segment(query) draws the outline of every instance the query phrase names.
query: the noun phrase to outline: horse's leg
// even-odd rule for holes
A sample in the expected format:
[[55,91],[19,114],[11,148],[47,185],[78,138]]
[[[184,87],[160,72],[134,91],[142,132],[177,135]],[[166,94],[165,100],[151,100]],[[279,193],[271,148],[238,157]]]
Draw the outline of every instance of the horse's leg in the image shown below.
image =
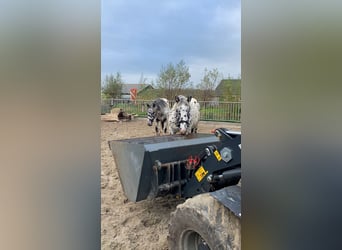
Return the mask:
[[167,127],[165,123],[167,121],[164,120],[162,121],[161,122],[161,127],[164,133],[165,135],[167,131]]
[[158,126],[159,128],[159,120],[156,120],[156,128],[155,126],[156,135],[160,135],[160,132]]
[[174,124],[173,123],[169,123],[168,126],[169,131],[170,135],[172,135],[176,133],[177,132],[175,127],[173,126]]
[[170,126],[169,128],[169,132],[171,136],[172,135],[174,134],[173,131],[173,130]]
[[171,125],[170,124],[169,129],[170,135],[172,135],[176,133],[176,129]]

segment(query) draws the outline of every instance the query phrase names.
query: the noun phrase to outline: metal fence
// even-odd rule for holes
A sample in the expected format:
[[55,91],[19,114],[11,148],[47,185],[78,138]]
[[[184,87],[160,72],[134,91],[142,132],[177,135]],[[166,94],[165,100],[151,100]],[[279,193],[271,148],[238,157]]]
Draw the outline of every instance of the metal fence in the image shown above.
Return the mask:
[[[210,102],[212,101],[207,102],[199,101],[201,107],[200,111],[201,115],[201,120],[212,121],[240,122],[241,122],[241,102]],[[140,117],[146,117],[147,106],[145,105],[148,103],[152,103],[153,100],[140,100],[132,101],[124,99],[108,99],[101,101],[101,114],[109,113],[112,108],[122,108],[125,112],[135,114]],[[172,107],[174,101],[170,101],[170,107]]]

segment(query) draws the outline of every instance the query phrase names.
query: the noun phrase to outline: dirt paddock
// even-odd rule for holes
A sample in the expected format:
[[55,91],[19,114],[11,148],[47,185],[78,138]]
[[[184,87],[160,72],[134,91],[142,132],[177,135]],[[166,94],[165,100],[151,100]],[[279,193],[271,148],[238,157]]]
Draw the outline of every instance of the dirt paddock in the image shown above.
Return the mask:
[[[171,212],[175,210],[176,206],[185,200],[168,197],[161,197],[151,201],[142,201],[135,203],[129,201],[123,193],[113,157],[107,143],[110,140],[122,139],[140,137],[154,136],[154,126],[148,127],[145,119],[133,119],[135,120],[124,122],[111,122],[101,121],[101,249],[153,249],[157,250],[168,249],[167,244],[168,225]],[[240,124],[234,123],[226,123],[204,122],[200,121],[198,133],[209,133],[213,129],[222,127],[237,131],[241,130]]]

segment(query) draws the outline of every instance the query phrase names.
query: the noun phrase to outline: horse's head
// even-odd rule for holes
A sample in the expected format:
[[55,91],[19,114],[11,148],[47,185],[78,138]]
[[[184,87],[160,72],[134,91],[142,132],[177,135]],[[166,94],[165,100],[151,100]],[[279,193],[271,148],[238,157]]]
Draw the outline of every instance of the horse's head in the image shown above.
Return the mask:
[[149,104],[147,104],[147,124],[148,126],[152,126],[153,122],[155,118],[155,114],[154,109],[153,110],[155,104],[153,102],[152,106]]
[[184,101],[180,101],[179,103],[178,101],[178,106],[176,110],[176,116],[177,124],[180,129],[180,133],[183,135],[186,134],[187,130],[189,126],[190,120],[190,107],[188,102]]

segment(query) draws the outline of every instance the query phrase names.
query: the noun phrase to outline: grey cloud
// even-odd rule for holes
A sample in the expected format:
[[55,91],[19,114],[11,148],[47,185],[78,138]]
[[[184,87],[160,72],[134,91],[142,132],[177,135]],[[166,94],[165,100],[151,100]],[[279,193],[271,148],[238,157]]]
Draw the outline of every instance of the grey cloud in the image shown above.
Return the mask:
[[[118,1],[107,6],[106,2],[103,3],[102,30],[102,72],[112,72],[121,71],[123,75],[127,72],[153,72],[157,74],[162,66],[170,62],[176,63],[183,59],[189,66],[193,58],[201,59],[204,63],[214,61],[223,63],[230,58],[235,58],[240,64],[240,23],[234,23],[231,16],[216,16],[234,13],[230,11],[240,7],[240,1],[176,1],[169,2],[161,1],[151,1],[147,2],[137,1]],[[209,64],[202,67],[211,68]],[[238,12],[237,21],[239,16]]]

